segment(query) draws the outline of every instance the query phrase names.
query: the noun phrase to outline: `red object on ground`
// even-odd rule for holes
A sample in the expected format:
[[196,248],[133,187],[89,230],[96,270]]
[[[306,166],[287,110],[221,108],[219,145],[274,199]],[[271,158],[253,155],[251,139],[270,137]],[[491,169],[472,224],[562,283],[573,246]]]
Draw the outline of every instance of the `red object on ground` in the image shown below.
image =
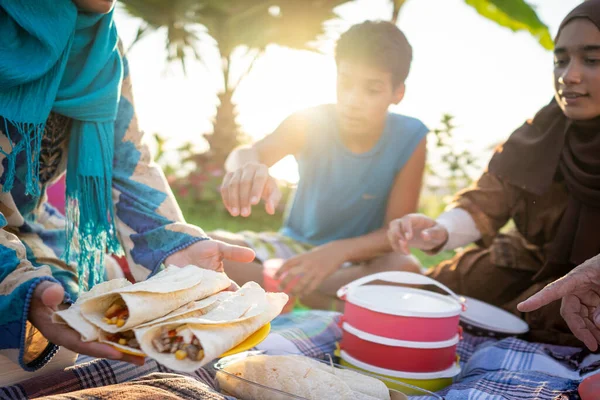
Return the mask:
[[[279,259],[272,259],[264,262],[263,267],[263,287],[268,292],[280,292],[279,286],[281,281],[273,277],[286,260]],[[282,314],[291,312],[295,306],[296,297],[289,295],[289,299],[282,311]],[[289,293],[298,282],[299,278],[297,278],[289,284],[285,289],[286,293]]]
[[600,400],[600,373],[596,373],[596,374],[588,377],[583,380],[579,386],[578,391],[580,396],[582,400]]
[[347,323],[343,323],[343,334],[340,348],[358,360],[374,366],[391,370],[409,372],[436,372],[448,369],[456,362],[456,348],[460,337],[457,333],[452,339],[440,342],[415,342],[395,340],[362,332]]
[[347,301],[345,305],[344,314],[344,320],[350,323],[358,329],[364,332],[397,340],[432,342],[436,342],[450,339],[458,332],[459,316],[440,318],[408,317],[377,312],[370,309],[359,306]]

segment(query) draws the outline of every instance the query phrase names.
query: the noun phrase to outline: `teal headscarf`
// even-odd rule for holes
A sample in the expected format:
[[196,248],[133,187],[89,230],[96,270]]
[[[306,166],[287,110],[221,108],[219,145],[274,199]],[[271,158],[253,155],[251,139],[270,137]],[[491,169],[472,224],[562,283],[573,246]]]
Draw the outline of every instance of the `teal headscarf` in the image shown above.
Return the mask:
[[10,191],[14,180],[17,156],[24,152],[28,161],[25,186],[27,195],[40,197],[39,158],[45,123],[51,111],[73,119],[69,143],[66,182],[67,190],[67,246],[64,258],[78,263],[80,285],[91,286],[103,278],[103,256],[104,252],[121,253],[115,227],[111,192],[112,168],[114,149],[114,123],[116,118],[122,78],[122,61],[117,48],[118,39],[112,13],[104,15],[79,12],[71,0],[0,0],[0,115],[18,130],[21,138],[15,142],[10,136],[11,149],[0,148],[0,152],[6,156],[8,163],[3,191]]

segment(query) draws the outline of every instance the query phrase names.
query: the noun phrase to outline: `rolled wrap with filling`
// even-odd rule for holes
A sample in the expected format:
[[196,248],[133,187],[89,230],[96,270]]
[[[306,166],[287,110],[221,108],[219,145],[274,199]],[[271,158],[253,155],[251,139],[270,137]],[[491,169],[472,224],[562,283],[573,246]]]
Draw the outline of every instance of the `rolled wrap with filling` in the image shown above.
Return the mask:
[[[288,296],[283,293],[265,293],[263,296],[264,302],[248,307],[249,302],[240,295],[236,300],[232,298],[227,300],[238,301],[234,304],[224,305],[227,301],[203,317],[172,322],[135,330],[136,337],[144,353],[158,362],[176,371],[191,372],[203,366],[238,345],[259,329],[274,319],[281,311],[288,300]],[[241,316],[235,319],[229,318],[236,313],[231,311],[236,304],[241,312]],[[259,291],[252,290],[253,295]]]
[[66,324],[81,334],[81,340],[85,342],[94,341],[98,340],[101,330],[83,317],[81,313],[81,304],[87,300],[115,290],[127,287],[132,285],[130,282],[123,278],[116,279],[101,283],[93,287],[90,291],[82,293],[74,304],[67,309],[55,312],[52,316],[52,322],[59,324]]
[[[229,321],[238,319],[242,317],[249,317],[261,312],[266,304],[264,291],[257,283],[249,282],[236,292],[221,292],[204,299],[190,303],[160,318],[144,324],[134,329],[142,329],[169,322],[202,317],[214,321]],[[136,338],[133,329],[114,333],[99,331],[99,342],[110,344],[121,351],[130,354],[141,356],[145,356]],[[187,355],[193,358],[197,357],[199,349],[195,350],[194,344],[181,341],[176,343],[170,340],[169,349],[174,348],[173,352],[185,348]]]
[[228,288],[232,284],[226,274],[204,269],[191,265],[183,268],[171,266],[145,281],[129,286],[113,290],[102,295],[87,299],[83,301],[80,308],[82,314],[85,319],[105,332],[114,333],[127,331],[139,326],[144,323],[160,318],[193,301],[203,299]]
[[[150,326],[156,324],[163,323],[178,319],[199,317],[205,315],[216,308],[226,299],[235,294],[228,291],[218,293],[205,299],[189,303],[170,313],[163,317],[145,324],[139,327]],[[99,342],[109,344],[125,353],[143,357],[145,355],[142,351],[133,330],[122,331],[115,333],[105,332],[89,323],[81,315],[78,317],[96,329],[96,338]],[[81,333],[83,338],[84,333],[81,329],[73,328]]]

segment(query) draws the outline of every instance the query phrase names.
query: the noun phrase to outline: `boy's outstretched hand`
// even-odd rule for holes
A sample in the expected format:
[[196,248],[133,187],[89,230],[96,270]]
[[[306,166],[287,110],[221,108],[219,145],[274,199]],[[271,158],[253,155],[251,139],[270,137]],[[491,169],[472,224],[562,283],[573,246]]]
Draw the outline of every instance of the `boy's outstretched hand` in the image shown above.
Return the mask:
[[252,206],[257,205],[261,199],[265,202],[265,208],[268,214],[273,215],[282,196],[275,179],[270,176],[267,165],[256,163],[248,163],[234,172],[228,172],[225,177],[221,189],[221,195],[224,204],[232,216],[239,216],[248,217],[251,213]]
[[[293,257],[287,260],[276,273],[275,279],[281,279],[280,288],[290,294],[301,297],[309,294],[316,290],[324,280],[334,273],[344,264],[345,260],[343,252],[334,241],[332,242],[315,248],[308,252]],[[291,286],[289,290],[286,289]]]
[[543,289],[518,305],[518,310],[525,312],[534,311],[554,301],[562,299],[560,313],[575,336],[579,339],[592,351],[597,350],[600,343],[600,254],[574,269],[563,277],[549,284]]

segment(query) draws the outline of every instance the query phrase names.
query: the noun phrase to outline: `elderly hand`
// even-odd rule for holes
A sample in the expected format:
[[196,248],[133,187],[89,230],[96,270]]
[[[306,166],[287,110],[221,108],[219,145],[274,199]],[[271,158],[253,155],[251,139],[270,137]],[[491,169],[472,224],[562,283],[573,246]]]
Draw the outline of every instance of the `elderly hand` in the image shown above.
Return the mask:
[[592,351],[596,351],[600,343],[600,254],[574,269],[563,277],[551,283],[530,298],[520,303],[517,307],[521,312],[528,312],[536,310],[554,301],[562,299],[561,308],[561,314],[572,332],[579,339]]

